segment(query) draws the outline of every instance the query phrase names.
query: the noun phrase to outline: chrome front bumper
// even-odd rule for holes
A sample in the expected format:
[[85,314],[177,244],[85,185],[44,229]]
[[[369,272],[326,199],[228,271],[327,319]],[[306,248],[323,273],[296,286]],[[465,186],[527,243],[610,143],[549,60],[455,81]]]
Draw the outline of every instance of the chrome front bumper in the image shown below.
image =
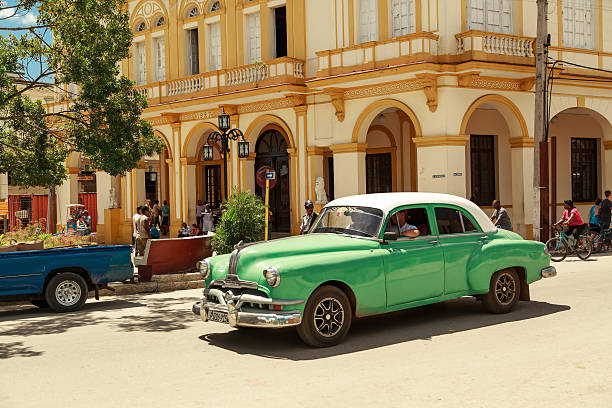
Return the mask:
[[556,270],[554,266],[550,266],[541,270],[541,276],[544,278],[548,278],[555,277],[557,274]]
[[[272,299],[260,296],[246,294],[239,296],[234,296],[231,291],[225,293],[218,289],[205,289],[203,297],[193,305],[192,310],[194,314],[199,315],[203,322],[209,321],[209,312],[215,312],[227,315],[227,321],[231,327],[245,327],[278,328],[283,327],[296,326],[300,324],[302,317],[301,312],[296,310],[291,311],[263,309],[270,305],[289,306],[299,304],[305,301],[301,299],[297,300],[284,300]],[[217,298],[220,303],[209,302],[206,296],[213,296]],[[251,304],[262,305],[261,308],[247,307],[246,304]]]

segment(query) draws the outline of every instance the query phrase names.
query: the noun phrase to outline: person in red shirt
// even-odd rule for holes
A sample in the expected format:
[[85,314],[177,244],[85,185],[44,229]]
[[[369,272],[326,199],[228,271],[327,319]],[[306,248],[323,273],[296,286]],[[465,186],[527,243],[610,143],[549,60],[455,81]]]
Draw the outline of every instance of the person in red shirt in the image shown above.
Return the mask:
[[574,205],[572,200],[564,200],[564,206],[565,210],[564,210],[562,218],[558,222],[554,224],[556,226],[565,223],[568,225],[564,230],[564,233],[567,235],[573,234],[574,238],[578,240],[579,235],[586,233],[586,226],[583,221],[580,215]]

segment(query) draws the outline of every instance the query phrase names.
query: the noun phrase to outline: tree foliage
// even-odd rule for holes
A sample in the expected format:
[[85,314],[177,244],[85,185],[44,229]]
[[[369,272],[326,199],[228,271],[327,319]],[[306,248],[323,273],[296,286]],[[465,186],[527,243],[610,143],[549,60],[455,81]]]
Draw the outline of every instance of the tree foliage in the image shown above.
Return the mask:
[[[60,184],[65,175],[63,165],[70,152],[80,152],[90,159],[91,166],[115,176],[135,168],[141,157],[162,151],[163,141],[153,134],[151,125],[139,117],[146,106],[146,98],[133,92],[133,82],[121,75],[119,68],[121,60],[128,57],[132,38],[128,15],[123,0],[48,0],[38,1],[22,0],[16,4],[1,6],[0,31],[4,34],[0,39],[0,172],[10,172],[16,183],[25,186],[46,186]],[[65,103],[55,104],[51,109],[25,95],[28,91],[45,90],[54,92],[56,101],[66,97]],[[37,15],[35,21],[25,25],[21,23],[26,15]]]
[[245,243],[259,241],[263,239],[265,226],[265,206],[261,199],[257,196],[252,194],[248,191],[244,192],[239,192],[235,188],[228,201],[224,203],[225,211],[216,230],[216,234],[213,238],[213,247],[216,252],[220,254],[228,253],[233,251],[233,247],[241,241]]

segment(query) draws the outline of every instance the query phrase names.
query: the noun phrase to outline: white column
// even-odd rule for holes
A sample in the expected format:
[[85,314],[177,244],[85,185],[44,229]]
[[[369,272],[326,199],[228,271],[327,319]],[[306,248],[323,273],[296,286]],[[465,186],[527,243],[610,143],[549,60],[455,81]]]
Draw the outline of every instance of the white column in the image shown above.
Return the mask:
[[0,201],[4,201],[8,199],[8,175],[6,174],[0,174]]
[[365,150],[367,145],[364,143],[350,143],[348,144],[341,144],[329,146],[333,153],[334,161],[334,174],[335,198],[358,194],[366,194]]
[[468,138],[467,136],[430,136],[415,138],[414,140],[417,147],[417,156],[418,190],[424,192],[433,192],[451,194],[466,198],[467,190],[466,167],[466,145]]
[[99,171],[96,174],[96,183],[97,215],[97,224],[104,224],[104,210],[110,208],[110,196],[111,182],[112,178],[108,173]]
[[532,138],[519,137],[509,138],[511,147],[512,163],[512,219],[513,231],[530,240],[533,236],[533,165],[534,143]]
[[140,205],[145,205],[146,201],[145,178],[145,168],[137,168],[132,170],[132,184],[134,201],[133,205],[134,207],[132,213],[135,212],[135,208]]
[[70,168],[68,178],[56,189],[57,201],[57,221],[58,225],[65,225],[66,221],[67,204],[78,204],[78,180],[77,182],[78,169],[74,168]]
[[196,203],[197,199],[196,182],[196,164],[187,164],[185,167],[187,183],[186,185],[188,201],[187,216],[183,219],[190,225],[196,222],[197,215],[195,211]]

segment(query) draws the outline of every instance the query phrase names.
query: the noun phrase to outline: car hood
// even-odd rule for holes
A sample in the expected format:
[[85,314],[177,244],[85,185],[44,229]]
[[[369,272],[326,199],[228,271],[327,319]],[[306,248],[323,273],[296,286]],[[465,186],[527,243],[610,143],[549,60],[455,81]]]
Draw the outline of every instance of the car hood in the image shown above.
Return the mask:
[[[379,246],[378,240],[359,238],[341,234],[325,234],[310,234],[248,244],[233,252],[234,255],[238,250],[238,259],[237,272],[239,279],[263,283],[263,270],[271,266],[278,267],[282,275],[291,269],[307,267],[310,257],[326,256],[338,252],[347,252],[374,249]],[[223,279],[229,271],[229,264],[230,258],[228,255],[210,258],[213,265],[213,279]]]

